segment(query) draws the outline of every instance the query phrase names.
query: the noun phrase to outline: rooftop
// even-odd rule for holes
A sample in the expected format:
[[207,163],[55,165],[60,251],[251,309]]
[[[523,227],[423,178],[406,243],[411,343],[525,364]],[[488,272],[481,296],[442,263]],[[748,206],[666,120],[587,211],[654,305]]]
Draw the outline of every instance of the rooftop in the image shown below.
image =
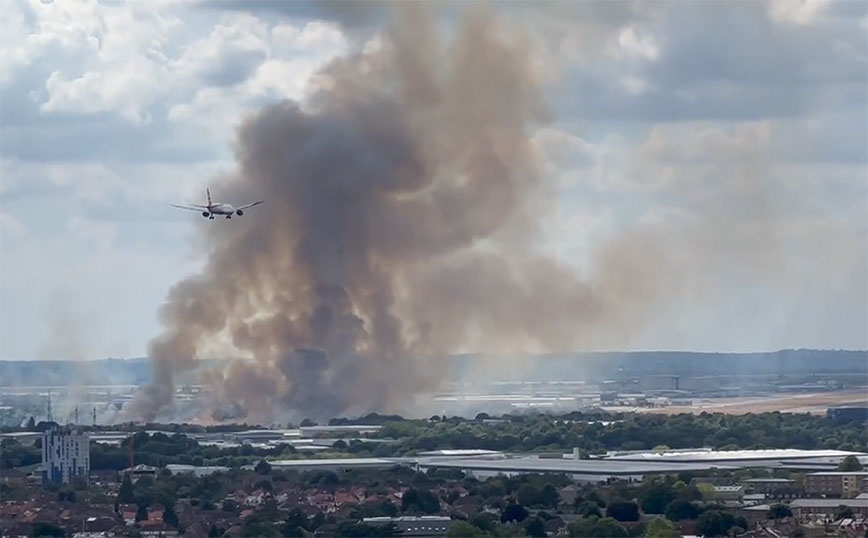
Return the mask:
[[407,522],[442,522],[451,521],[451,518],[447,516],[402,516],[398,517],[378,516],[376,517],[369,517],[363,518],[363,522],[396,522],[400,521]]
[[487,471],[539,473],[543,472],[573,474],[604,475],[628,475],[707,470],[713,468],[723,469],[728,467],[703,463],[614,461],[610,460],[578,460],[556,459],[522,458],[495,460],[450,458],[446,459],[438,458],[434,459],[421,459],[418,464],[423,467],[460,468]]
[[822,472],[809,473],[809,476],[864,476],[868,477],[868,471],[826,471]]
[[271,466],[283,467],[324,466],[322,467],[341,465],[348,466],[385,465],[397,465],[403,462],[397,459],[373,458],[338,458],[336,459],[306,459],[280,460],[268,461]]
[[499,451],[480,449],[443,449],[441,450],[436,450],[421,452],[418,454],[421,456],[470,456],[493,455],[498,455],[503,453]]
[[850,455],[859,456],[865,456],[866,454],[854,452],[834,450],[771,449],[765,450],[751,450],[717,451],[698,450],[690,452],[646,452],[637,454],[617,455],[605,458],[609,460],[646,461],[726,461],[749,460],[784,460],[818,458],[842,458]]
[[818,508],[822,508],[826,507],[833,508],[840,506],[855,508],[868,508],[868,499],[862,499],[856,498],[852,499],[836,498],[804,498],[794,500],[790,503],[790,507]]

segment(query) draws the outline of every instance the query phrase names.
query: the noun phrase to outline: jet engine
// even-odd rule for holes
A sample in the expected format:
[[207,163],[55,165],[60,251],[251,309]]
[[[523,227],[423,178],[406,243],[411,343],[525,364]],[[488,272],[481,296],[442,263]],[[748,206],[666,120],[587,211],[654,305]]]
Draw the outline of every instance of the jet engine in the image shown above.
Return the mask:
[[235,211],[238,216],[242,216],[244,214],[243,211],[244,210],[239,209]]
[[208,217],[210,216],[209,212],[202,212],[202,216],[207,218]]

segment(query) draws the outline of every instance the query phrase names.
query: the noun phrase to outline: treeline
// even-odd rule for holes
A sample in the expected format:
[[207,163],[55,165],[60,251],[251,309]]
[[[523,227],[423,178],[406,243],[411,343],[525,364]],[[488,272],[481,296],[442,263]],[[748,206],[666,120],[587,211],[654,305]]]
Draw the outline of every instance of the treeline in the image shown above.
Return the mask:
[[[141,431],[124,440],[117,446],[91,442],[90,455],[91,470],[121,470],[130,466],[131,442],[134,464],[143,464],[156,467],[162,467],[168,464],[181,464],[201,466],[206,465],[237,467],[254,463],[263,458],[289,457],[297,452],[291,445],[282,444],[269,448],[255,448],[250,445],[227,448],[201,445],[194,440],[182,434],[149,433]],[[41,463],[41,440],[38,439],[34,445],[24,445],[14,440],[6,439],[2,443],[0,455],[0,467],[7,469]]]
[[427,420],[408,420],[387,422],[374,436],[399,440],[391,449],[395,455],[424,450],[476,448],[507,451],[567,450],[577,447],[590,454],[614,450],[646,450],[663,445],[673,448],[712,447],[723,450],[788,448],[868,451],[868,440],[862,423],[839,424],[824,417],[805,414],[773,413],[734,415],[703,413],[668,416],[651,414],[588,415],[573,413],[557,417],[548,415],[526,416],[504,416],[498,421],[471,420],[457,418],[433,417]]
[[141,431],[126,439],[117,446],[92,443],[90,459],[92,470],[119,470],[129,467],[131,445],[135,464],[142,464],[159,467],[169,464],[181,464],[201,466],[206,465],[237,467],[254,463],[262,458],[287,456],[295,453],[295,449],[290,445],[284,443],[270,448],[255,448],[247,444],[236,447],[226,448],[203,445],[180,433],[170,435],[159,433],[150,434]]

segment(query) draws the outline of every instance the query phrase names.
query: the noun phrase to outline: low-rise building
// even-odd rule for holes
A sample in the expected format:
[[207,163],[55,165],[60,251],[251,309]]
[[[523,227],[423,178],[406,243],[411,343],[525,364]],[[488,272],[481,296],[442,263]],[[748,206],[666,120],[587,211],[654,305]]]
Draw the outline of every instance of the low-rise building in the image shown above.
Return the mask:
[[813,473],[806,475],[805,484],[805,491],[807,495],[818,496],[852,498],[866,491],[866,479],[868,479],[868,471],[856,471],[850,472],[836,471],[834,472],[823,472]]
[[143,464],[139,464],[133,467],[127,468],[121,471],[123,477],[129,476],[132,483],[134,483],[140,478],[144,476],[148,476],[152,478],[155,478],[158,472],[158,468]]
[[833,517],[842,507],[850,508],[855,516],[864,518],[868,516],[868,499],[823,498],[825,499],[797,499],[792,501],[789,506],[795,517],[802,518],[813,516]]
[[373,525],[383,525],[391,523],[395,525],[398,531],[401,536],[432,536],[445,535],[452,523],[451,518],[443,516],[405,516],[396,518],[384,517],[378,517],[364,518],[362,522]]
[[795,480],[780,478],[757,478],[741,481],[748,493],[757,494],[765,494],[767,497],[775,499],[797,498],[801,492],[801,488]]
[[745,490],[743,486],[735,485],[726,485],[724,486],[713,486],[714,498],[721,501],[738,501],[742,500]]

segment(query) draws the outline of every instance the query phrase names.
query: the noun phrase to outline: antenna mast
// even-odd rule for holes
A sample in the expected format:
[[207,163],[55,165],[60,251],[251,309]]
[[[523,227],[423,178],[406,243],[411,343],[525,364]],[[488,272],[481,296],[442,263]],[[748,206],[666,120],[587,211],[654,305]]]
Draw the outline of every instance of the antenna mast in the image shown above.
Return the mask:
[[47,422],[53,422],[52,412],[51,397],[51,393],[52,392],[48,391],[47,413]]

